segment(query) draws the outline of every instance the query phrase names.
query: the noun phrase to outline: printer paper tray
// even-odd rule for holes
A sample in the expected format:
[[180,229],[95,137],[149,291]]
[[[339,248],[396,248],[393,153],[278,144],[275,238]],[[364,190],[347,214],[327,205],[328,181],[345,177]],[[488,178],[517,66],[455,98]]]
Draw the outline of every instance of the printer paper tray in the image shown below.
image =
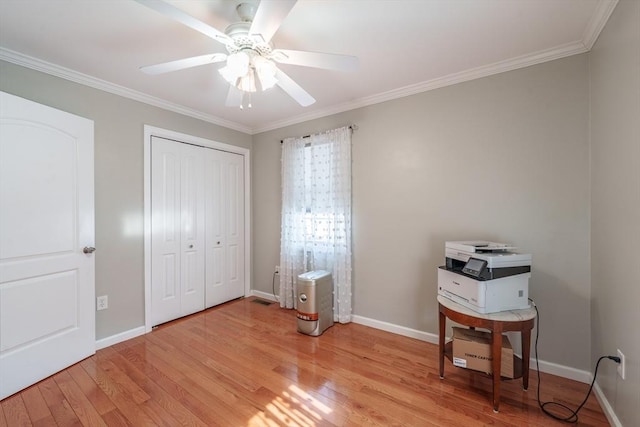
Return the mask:
[[493,280],[480,281],[441,267],[438,270],[438,293],[462,305],[483,314],[525,308],[529,307],[528,296],[528,281],[530,277],[530,272]]

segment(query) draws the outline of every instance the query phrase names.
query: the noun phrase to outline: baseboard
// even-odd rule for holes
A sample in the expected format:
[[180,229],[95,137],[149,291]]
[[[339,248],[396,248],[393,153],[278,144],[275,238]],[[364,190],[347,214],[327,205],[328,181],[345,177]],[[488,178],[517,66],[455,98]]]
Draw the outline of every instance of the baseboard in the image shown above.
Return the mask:
[[[402,326],[357,315],[352,315],[352,322],[404,336],[416,339],[437,345],[439,341],[437,334],[429,333]],[[584,383],[590,383],[593,375],[589,372],[541,360],[539,362],[540,372],[542,372],[570,379]],[[531,369],[536,370],[536,362],[533,357],[530,362]]]
[[402,326],[357,315],[352,315],[352,322],[363,325],[408,337],[428,342],[434,344],[438,344],[438,335],[417,330]]
[[254,296],[267,300],[275,302],[279,301],[278,300],[273,294],[254,290],[252,290],[248,296]]
[[614,410],[607,399],[602,390],[596,381],[593,388],[595,395],[602,408],[605,415],[611,426],[618,427],[624,427],[620,421],[617,417]]
[[[554,375],[573,380],[587,384],[589,384],[593,378],[593,376],[591,372],[549,362],[543,360],[539,360],[540,372]],[[536,371],[536,359],[532,357],[530,360],[530,368]]]
[[141,326],[136,328],[113,335],[96,341],[96,350],[99,350],[121,342],[137,337],[146,333],[146,330],[144,326]]

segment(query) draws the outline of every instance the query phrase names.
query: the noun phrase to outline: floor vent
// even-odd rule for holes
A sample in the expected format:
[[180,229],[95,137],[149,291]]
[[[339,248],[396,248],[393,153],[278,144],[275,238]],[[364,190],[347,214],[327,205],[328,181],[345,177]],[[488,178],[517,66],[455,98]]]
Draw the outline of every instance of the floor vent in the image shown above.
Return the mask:
[[256,298],[251,301],[251,302],[263,305],[268,306],[272,304],[273,304],[273,302],[257,298]]

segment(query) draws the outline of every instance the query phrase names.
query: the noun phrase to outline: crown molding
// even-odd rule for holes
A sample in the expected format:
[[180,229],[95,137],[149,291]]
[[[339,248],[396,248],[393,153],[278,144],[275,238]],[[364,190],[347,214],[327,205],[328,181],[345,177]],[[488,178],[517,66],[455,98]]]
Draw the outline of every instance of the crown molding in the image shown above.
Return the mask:
[[601,32],[616,6],[619,0],[600,0],[597,5],[594,13],[583,34],[582,39],[584,44],[588,50],[591,50]]
[[396,89],[323,109],[289,118],[281,121],[275,122],[267,126],[253,129],[253,134],[264,132],[323,117],[400,98],[409,96],[452,85],[530,66],[553,60],[587,52],[587,48],[582,41],[578,41],[550,49],[471,69]]
[[36,58],[4,48],[0,47],[0,59],[5,61],[90,87],[117,95],[180,114],[201,120],[233,130],[248,134],[252,133],[251,128],[246,126],[179,105],[141,92],[94,77]]
[[468,70],[396,89],[323,109],[282,120],[263,127],[253,129],[252,134],[260,133],[343,112],[376,104],[456,84],[534,65],[570,56],[587,52],[591,49],[612,13],[619,0],[600,0],[582,36],[581,40],[552,48]]

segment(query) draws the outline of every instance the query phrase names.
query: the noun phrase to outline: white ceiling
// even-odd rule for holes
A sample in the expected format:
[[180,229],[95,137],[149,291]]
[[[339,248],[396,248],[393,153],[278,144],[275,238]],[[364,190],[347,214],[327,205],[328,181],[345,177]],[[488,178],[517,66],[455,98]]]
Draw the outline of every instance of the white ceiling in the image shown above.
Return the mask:
[[[252,95],[253,108],[241,110],[224,106],[228,85],[217,72],[220,63],[153,76],[139,72],[139,67],[182,58],[218,52],[226,53],[223,45],[132,0],[0,0],[0,59],[26,66],[251,134],[484,76],[588,51],[614,8],[617,0],[298,0],[272,40],[276,48],[354,55],[360,59],[359,71],[349,73],[280,64],[280,68],[318,100],[310,107],[301,107],[278,87]],[[235,10],[238,0],[170,1],[176,6],[221,31],[238,18]]]

